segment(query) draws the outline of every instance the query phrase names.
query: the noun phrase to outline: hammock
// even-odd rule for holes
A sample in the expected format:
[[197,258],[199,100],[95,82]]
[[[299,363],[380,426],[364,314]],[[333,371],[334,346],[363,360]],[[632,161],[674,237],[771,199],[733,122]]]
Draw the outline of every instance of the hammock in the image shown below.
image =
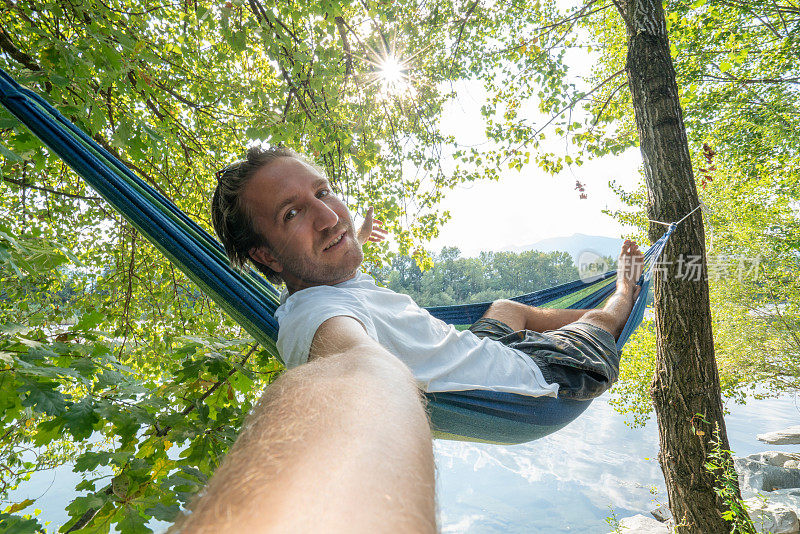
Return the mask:
[[[103,197],[266,349],[277,355],[275,344],[279,325],[272,315],[279,304],[279,291],[253,270],[241,272],[231,268],[221,245],[208,233],[177,208],[172,202],[150,186],[63,116],[40,96],[16,83],[6,72],[0,70],[0,102]],[[535,440],[562,428],[583,412],[590,402],[550,397],[533,397],[508,393],[474,390],[427,394],[433,433],[439,438],[510,444]],[[530,305],[578,309],[598,307],[614,292],[616,272],[610,271],[591,281],[575,281],[511,299]],[[675,228],[674,224],[645,254],[645,270],[640,282],[642,289],[617,344],[620,349],[643,318],[653,265]],[[470,324],[482,316],[491,303],[429,308],[430,313],[446,322],[458,325]]]

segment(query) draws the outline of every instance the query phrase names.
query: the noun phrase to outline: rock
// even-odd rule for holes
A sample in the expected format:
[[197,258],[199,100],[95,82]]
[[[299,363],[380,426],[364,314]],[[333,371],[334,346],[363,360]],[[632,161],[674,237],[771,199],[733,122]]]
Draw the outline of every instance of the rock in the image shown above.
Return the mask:
[[767,493],[763,493],[756,497],[764,501],[765,499],[768,503],[779,505],[794,510],[800,520],[800,488],[789,488],[787,489],[782,489]]
[[777,445],[792,444],[800,444],[800,426],[793,426],[783,430],[757,435],[757,439],[764,442]]
[[670,528],[665,524],[660,522],[653,518],[640,514],[620,520],[618,532],[635,534],[670,534]]
[[791,467],[784,464],[788,462],[796,461],[800,460],[800,455],[796,454],[790,454],[781,452],[769,451],[746,456],[747,458],[774,466],[781,467]]
[[653,517],[658,521],[662,523],[667,521],[672,518],[671,512],[669,508],[666,504],[662,504],[650,512]]
[[744,501],[746,507],[756,529],[759,533],[782,534],[797,534],[800,530],[800,522],[795,511],[781,504],[767,501],[760,497],[754,497]]
[[739,484],[744,496],[752,496],[759,492],[769,492],[779,489],[800,487],[800,469],[789,469],[757,461],[749,458],[735,458],[734,464],[739,477]]

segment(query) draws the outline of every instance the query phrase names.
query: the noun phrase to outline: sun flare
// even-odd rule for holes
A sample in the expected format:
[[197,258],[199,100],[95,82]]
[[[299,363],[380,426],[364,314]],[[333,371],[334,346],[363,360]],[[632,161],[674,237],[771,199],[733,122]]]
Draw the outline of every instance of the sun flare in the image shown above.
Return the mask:
[[380,75],[384,83],[389,84],[401,83],[405,76],[405,68],[396,57],[391,56],[386,58],[385,59],[379,69]]
[[389,54],[380,61],[377,65],[377,76],[383,92],[389,94],[396,94],[408,92],[411,86],[410,79],[408,72],[408,65],[393,55]]

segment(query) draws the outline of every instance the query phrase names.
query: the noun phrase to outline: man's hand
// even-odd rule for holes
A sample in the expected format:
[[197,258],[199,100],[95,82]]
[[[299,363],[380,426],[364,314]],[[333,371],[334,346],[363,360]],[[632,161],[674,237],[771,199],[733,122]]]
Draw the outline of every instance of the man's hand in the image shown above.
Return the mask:
[[359,244],[364,245],[367,241],[372,242],[380,242],[386,239],[388,232],[382,228],[383,222],[373,218],[374,209],[370,206],[365,216],[365,219],[358,232],[357,237]]

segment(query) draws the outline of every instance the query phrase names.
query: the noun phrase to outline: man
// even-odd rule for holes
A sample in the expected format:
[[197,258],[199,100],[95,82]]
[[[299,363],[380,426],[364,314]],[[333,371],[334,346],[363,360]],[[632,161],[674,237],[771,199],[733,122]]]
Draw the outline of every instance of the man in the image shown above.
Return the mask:
[[325,355],[330,328],[324,322],[335,317],[350,324],[359,337],[367,337],[381,344],[410,368],[421,388],[429,392],[474,389],[484,389],[534,395],[558,395],[575,399],[590,399],[600,394],[616,379],[619,356],[614,345],[627,319],[638,290],[636,282],[642,270],[641,255],[635,243],[625,242],[622,252],[617,291],[603,310],[560,310],[535,308],[507,300],[496,301],[469,332],[460,332],[436,320],[406,297],[375,286],[371,278],[358,271],[364,256],[350,215],[345,205],[331,192],[330,185],[317,169],[286,149],[251,150],[246,161],[221,174],[213,205],[215,227],[233,264],[242,265],[249,261],[273,282],[284,282],[287,289],[276,315],[281,327],[277,344],[281,356],[288,369]]
[[[277,346],[288,371],[283,378],[289,382],[297,377],[300,393],[316,392],[317,398],[301,403],[292,389],[282,401],[273,399],[288,387],[271,385],[252,419],[274,418],[257,433],[266,439],[253,438],[255,424],[249,422],[226,463],[215,476],[205,500],[223,508],[228,517],[238,516],[236,498],[225,491],[226,483],[213,483],[266,458],[284,457],[283,469],[264,462],[268,475],[247,474],[248,479],[258,479],[258,488],[288,486],[283,501],[311,497],[314,515],[329,532],[333,521],[351,531],[374,529],[383,520],[384,530],[435,531],[430,440],[420,402],[407,387],[408,369],[420,389],[430,392],[479,389],[534,395],[557,395],[575,399],[590,399],[602,393],[617,377],[619,358],[614,341],[623,328],[639,288],[635,285],[642,271],[642,256],[636,244],[626,241],[621,254],[617,290],[602,310],[554,310],[535,308],[504,300],[495,302],[470,330],[462,333],[430,316],[408,297],[376,286],[370,277],[359,271],[363,256],[361,244],[371,233],[371,215],[358,235],[346,206],[333,194],[325,177],[313,166],[286,149],[250,149],[246,160],[222,171],[212,205],[214,226],[234,265],[250,262],[273,282],[284,282],[287,290],[276,313],[281,327]],[[349,469],[307,465],[321,454],[317,448],[297,447],[298,438],[281,438],[284,426],[291,436],[295,426],[306,428],[299,433],[329,448],[354,428],[372,428],[375,445],[365,442],[357,457],[371,467],[358,466],[340,445],[330,462],[354,463]],[[360,491],[363,506],[343,504],[340,492],[323,505],[316,499],[340,476],[345,487],[374,486],[378,493]],[[354,390],[344,391],[356,378],[363,380],[367,402],[351,403]],[[353,374],[324,374],[325,366],[349,368]],[[194,515],[207,521],[209,505],[201,503]],[[341,396],[325,398],[324,391],[342,387]],[[352,426],[330,425],[330,420],[346,420]],[[283,528],[290,524],[284,514],[277,520]],[[319,436],[321,422],[329,424],[323,438]],[[314,529],[305,523],[289,530]],[[267,448],[256,455],[251,448]],[[264,445],[277,439],[277,446]]]

